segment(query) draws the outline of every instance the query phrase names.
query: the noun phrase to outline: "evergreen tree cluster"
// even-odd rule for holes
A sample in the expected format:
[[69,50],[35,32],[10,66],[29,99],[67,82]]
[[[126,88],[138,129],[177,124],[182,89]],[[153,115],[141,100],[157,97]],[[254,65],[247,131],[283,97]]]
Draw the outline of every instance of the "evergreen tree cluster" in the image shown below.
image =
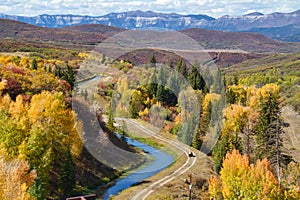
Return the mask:
[[274,173],[279,183],[281,182],[283,171],[289,163],[291,159],[283,145],[283,139],[282,139],[284,124],[281,117],[280,104],[281,99],[279,86],[275,84],[267,84],[261,88],[251,87],[245,87],[234,85],[229,88],[227,96],[233,97],[227,102],[235,104],[229,104],[225,113],[225,121],[220,138],[213,151],[213,155],[215,162],[215,167],[218,173],[222,168],[223,164],[223,160],[228,152],[232,152],[234,149],[239,150],[240,153],[247,155],[251,162],[254,162],[259,159],[268,159],[270,162]]

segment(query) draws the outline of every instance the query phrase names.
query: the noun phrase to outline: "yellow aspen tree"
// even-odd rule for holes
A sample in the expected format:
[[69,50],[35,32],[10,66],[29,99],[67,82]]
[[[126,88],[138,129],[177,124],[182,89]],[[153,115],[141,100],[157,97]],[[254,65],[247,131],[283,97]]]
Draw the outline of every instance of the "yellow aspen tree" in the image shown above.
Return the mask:
[[8,159],[3,151],[4,150],[1,150],[0,157],[0,199],[26,200],[30,200],[30,196],[27,190],[31,185],[36,177],[36,174],[34,170],[30,170],[30,168],[27,162],[23,160],[19,159]]
[[57,92],[53,94],[47,91],[43,91],[41,94],[35,95],[32,98],[28,112],[28,116],[32,123],[43,128],[41,129],[46,132],[49,141],[59,142],[61,145],[66,146],[75,142],[79,146],[76,148],[81,149],[81,145],[79,145],[80,138],[76,129],[75,122],[75,113],[68,109],[64,101],[64,97],[61,92]]
[[121,94],[126,91],[128,90],[128,81],[127,77],[123,78],[119,81],[119,83],[117,90],[119,91],[120,95]]
[[5,80],[1,80],[3,81],[0,81],[0,95],[2,95],[2,91],[4,90],[6,85],[6,81]]
[[222,194],[221,191],[221,184],[220,179],[216,176],[211,176],[209,180],[208,181],[209,187],[209,191],[210,199],[215,200],[221,199]]
[[257,88],[254,86],[250,86],[246,88],[247,98],[247,106],[248,106],[254,109],[257,109],[258,105],[258,99],[256,93],[257,95]]
[[20,67],[24,67],[29,68],[30,64],[29,59],[25,57],[22,57],[20,63],[19,62]]
[[10,105],[9,112],[12,118],[15,119],[17,125],[19,129],[20,129],[24,132],[27,132],[30,128],[30,121],[27,116],[28,106],[28,104],[23,101],[23,99],[22,95],[18,95],[15,101],[12,101]]
[[11,100],[10,96],[7,94],[3,96],[0,96],[0,110],[8,110],[10,106]]
[[245,199],[253,200],[258,199],[272,199],[279,198],[280,194],[280,191],[278,183],[275,176],[274,175],[271,170],[271,166],[269,161],[266,159],[262,159],[264,160],[257,160],[256,165],[252,164],[250,166],[248,171],[242,184],[242,192]]
[[227,199],[243,199],[242,192],[242,184],[245,178],[246,173],[249,169],[249,161],[247,156],[242,156],[237,150],[233,150],[232,153],[227,154],[225,159],[223,163],[223,167],[220,172],[220,177],[222,185],[222,193],[224,198]]
[[278,182],[275,176],[272,172],[270,162],[266,159],[261,160],[257,160],[256,164],[249,164],[248,156],[240,154],[237,150],[233,150],[232,153],[228,153],[225,158],[223,163],[223,167],[220,173],[220,177],[222,189],[222,194],[224,199],[246,199],[250,200],[263,199],[277,199],[282,197]]

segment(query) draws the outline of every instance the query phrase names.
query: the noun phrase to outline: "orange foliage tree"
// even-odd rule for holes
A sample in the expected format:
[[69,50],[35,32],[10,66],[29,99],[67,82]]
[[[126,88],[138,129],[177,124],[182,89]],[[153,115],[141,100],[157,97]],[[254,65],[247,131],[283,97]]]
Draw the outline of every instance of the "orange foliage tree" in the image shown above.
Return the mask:
[[252,164],[250,166],[248,156],[240,154],[237,150],[233,150],[232,153],[228,153],[224,159],[223,166],[220,172],[220,184],[217,178],[213,177],[210,179],[209,184],[210,195],[212,199],[216,199],[221,191],[223,199],[270,199],[279,198],[281,194],[278,183],[276,178],[272,172],[270,162],[266,159],[256,161],[256,165]]

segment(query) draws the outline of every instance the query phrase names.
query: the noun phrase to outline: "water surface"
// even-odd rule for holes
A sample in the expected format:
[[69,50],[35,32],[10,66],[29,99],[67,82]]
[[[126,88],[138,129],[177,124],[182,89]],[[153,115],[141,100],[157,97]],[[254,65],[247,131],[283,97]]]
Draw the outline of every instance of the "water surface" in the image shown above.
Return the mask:
[[116,184],[109,188],[106,192],[103,197],[104,200],[107,200],[112,196],[116,195],[123,190],[128,188],[135,184],[136,184],[151,176],[152,176],[165,168],[170,165],[173,161],[173,157],[157,149],[140,142],[127,138],[128,145],[129,144],[135,146],[139,148],[143,149],[143,151],[147,153],[153,157],[153,161],[150,162],[144,166],[131,173],[127,176],[117,181]]

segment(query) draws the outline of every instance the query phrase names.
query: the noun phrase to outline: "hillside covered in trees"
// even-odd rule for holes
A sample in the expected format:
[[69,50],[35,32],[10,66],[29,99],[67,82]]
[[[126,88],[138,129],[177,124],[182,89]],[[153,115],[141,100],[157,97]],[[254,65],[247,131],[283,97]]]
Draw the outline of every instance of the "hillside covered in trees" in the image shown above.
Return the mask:
[[[299,76],[295,71],[299,66],[297,54],[275,55],[260,59],[264,61],[260,66],[252,64],[261,61],[250,60],[232,67],[223,69],[219,74],[224,85],[223,90],[219,81],[212,84],[206,81],[205,75],[199,73],[199,67],[196,63],[188,67],[181,59],[177,60],[175,65],[171,61],[169,67],[162,68],[157,65],[155,56],[150,57],[149,64],[136,67],[129,62],[124,61],[118,62],[113,65],[117,69],[123,71],[124,75],[116,77],[110,82],[100,82],[98,91],[100,96],[114,103],[113,107],[113,115],[119,117],[126,117],[139,118],[165,130],[176,136],[180,141],[204,152],[206,143],[212,132],[219,136],[216,144],[210,153],[214,161],[215,170],[220,175],[211,177],[209,181],[209,193],[212,199],[262,199],[266,198],[293,199],[299,199],[299,160],[290,153],[294,147],[287,144],[293,138],[288,138],[284,131],[289,127],[281,115],[282,106],[291,105],[297,110],[297,96]],[[187,80],[197,97],[191,101],[199,106],[197,110],[200,117],[195,121],[196,117],[192,111],[196,108],[189,104],[189,98],[193,98],[182,90],[185,84],[183,80]],[[220,89],[225,91],[225,97],[220,93]],[[253,66],[248,69],[242,66]],[[269,65],[264,67],[264,62]],[[227,102],[222,102],[222,97]]]
[[[0,125],[1,169],[1,176],[0,193],[1,199],[43,199],[62,198],[81,194],[90,193],[91,188],[106,183],[120,175],[120,171],[112,169],[95,159],[83,146],[84,131],[91,121],[79,119],[71,108],[71,93],[75,79],[75,68],[65,62],[57,60],[49,60],[33,57],[6,56],[0,55],[0,81]],[[108,133],[108,137],[126,151],[136,151],[117,138],[106,128],[99,115],[99,121],[104,130]],[[78,99],[78,104],[86,113],[88,109],[86,104]]]

